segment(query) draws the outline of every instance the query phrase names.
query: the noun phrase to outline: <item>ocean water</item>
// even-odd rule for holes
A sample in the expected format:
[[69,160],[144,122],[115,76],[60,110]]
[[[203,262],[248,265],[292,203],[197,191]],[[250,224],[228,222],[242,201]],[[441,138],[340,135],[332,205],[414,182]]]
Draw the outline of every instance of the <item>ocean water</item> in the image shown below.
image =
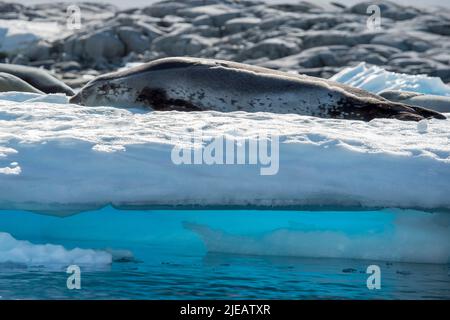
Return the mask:
[[[208,210],[196,211],[125,211],[108,208],[63,218],[18,211],[0,211],[0,232],[7,232],[17,239],[30,241],[35,244],[62,244],[67,250],[76,247],[127,251],[132,253],[133,258],[106,264],[81,264],[81,290],[67,289],[67,266],[50,263],[28,264],[8,262],[0,265],[0,299],[331,299],[450,299],[450,271],[448,263],[422,263],[430,258],[425,253],[438,245],[440,227],[448,230],[447,220],[437,216],[438,225],[430,226],[430,214],[392,211],[356,212],[329,212]],[[401,243],[392,237],[399,231],[416,224],[419,219],[423,228],[430,231],[428,244],[420,237],[420,247],[412,235]],[[368,290],[366,268],[371,265],[378,265],[381,271],[381,289]],[[447,243],[432,254],[441,258],[449,254]],[[341,252],[338,257],[324,258],[337,250]],[[349,245],[346,237],[362,246]],[[404,219],[405,215],[415,215],[413,220]],[[394,241],[390,248],[383,239]],[[264,244],[264,251],[259,248],[258,243]],[[373,239],[366,243],[365,238]]]

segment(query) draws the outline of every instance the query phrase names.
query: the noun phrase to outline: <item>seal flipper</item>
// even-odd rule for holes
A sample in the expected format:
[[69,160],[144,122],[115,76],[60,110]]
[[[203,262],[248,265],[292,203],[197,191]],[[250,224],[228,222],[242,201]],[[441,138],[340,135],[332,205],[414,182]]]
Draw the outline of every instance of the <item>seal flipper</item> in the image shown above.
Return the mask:
[[423,116],[416,114],[408,112],[399,112],[399,113],[391,117],[393,118],[404,121],[417,121],[417,122],[425,119]]
[[410,108],[411,108],[421,116],[424,118],[434,118],[444,120],[448,119],[446,117],[446,116],[436,111],[421,107],[416,106],[406,105]]
[[443,120],[448,119],[444,115],[438,112],[428,109],[422,107],[414,106],[402,103],[392,102],[388,100],[391,105],[392,110],[395,110],[395,113],[390,116],[390,118],[394,118],[399,120],[408,121],[420,121],[424,119],[430,118],[434,118]]

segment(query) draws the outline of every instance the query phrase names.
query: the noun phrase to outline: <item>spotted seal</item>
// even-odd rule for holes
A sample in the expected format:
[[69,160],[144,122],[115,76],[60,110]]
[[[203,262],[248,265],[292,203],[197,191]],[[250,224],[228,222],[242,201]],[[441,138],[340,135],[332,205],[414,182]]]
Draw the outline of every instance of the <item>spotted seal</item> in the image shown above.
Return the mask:
[[43,69],[27,66],[0,63],[0,72],[11,74],[21,79],[37,89],[45,93],[63,93],[69,96],[73,96],[75,94],[73,90],[68,86],[61,81],[52,76],[50,73]]
[[211,110],[226,112],[238,111],[257,112],[289,113],[329,118],[351,119],[369,121],[375,118],[392,118],[417,121],[430,117],[445,119],[442,114],[423,108],[390,101],[361,89],[355,88],[328,80],[304,75],[296,75],[260,67],[220,60],[182,57],[160,59],[126,70],[100,76],[85,85],[70,101],[84,106],[150,107],[156,110],[200,111]]
[[14,91],[23,92],[27,92],[38,93],[42,94],[43,92],[35,88],[26,82],[19,78],[15,76],[8,73],[6,73],[0,72],[0,92]]

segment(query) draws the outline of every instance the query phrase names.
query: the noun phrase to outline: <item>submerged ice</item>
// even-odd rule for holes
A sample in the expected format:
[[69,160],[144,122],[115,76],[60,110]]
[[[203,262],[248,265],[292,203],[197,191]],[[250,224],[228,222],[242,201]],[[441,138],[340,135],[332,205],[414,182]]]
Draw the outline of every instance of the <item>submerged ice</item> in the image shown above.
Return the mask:
[[0,232],[0,264],[5,263],[9,263],[30,266],[53,265],[69,265],[73,264],[82,265],[106,265],[112,263],[112,254],[107,252],[88,249],[84,249],[76,248],[69,251],[60,245],[44,244],[34,244],[30,242],[16,239],[8,233]]
[[[238,234],[195,223],[184,223],[185,228],[194,232],[202,238],[208,251],[233,254],[330,258],[339,258],[422,263],[450,263],[450,214],[426,214],[419,212],[378,212],[378,218],[383,224],[378,224],[372,221],[371,228],[364,232],[362,228],[367,220],[362,213],[356,213],[350,218],[354,221],[346,221],[338,212],[326,222],[319,222],[312,219],[303,223],[293,223],[289,226],[255,234]],[[349,231],[347,224],[362,227],[359,231]]]
[[[50,247],[45,256],[41,245],[32,245],[9,239],[2,245],[0,240],[0,256],[5,257],[6,243],[12,240],[12,246],[17,253],[24,249],[24,256],[39,257],[42,265],[47,265],[57,257],[70,254],[70,248],[81,243],[90,248],[95,248],[97,260],[87,250],[82,250],[86,258],[102,263],[98,255],[111,254],[113,262],[141,261],[146,256],[152,256],[155,248],[164,248],[165,258],[155,258],[159,265],[173,250],[201,256],[206,252],[242,255],[277,256],[320,258],[359,259],[373,262],[380,261],[445,264],[450,262],[450,214],[436,214],[407,210],[391,210],[356,212],[228,210],[178,210],[138,211],[118,210],[110,207],[64,218],[17,211],[0,212],[0,229],[19,239],[29,239],[33,243],[52,243],[63,244],[66,249]],[[83,254],[72,258],[78,263]],[[60,260],[69,263],[70,259]],[[122,249],[104,249],[109,247]]]
[[[39,244],[15,239],[33,239],[43,223],[50,238],[96,239],[128,240],[143,242],[165,238],[178,244],[198,235],[202,238],[208,251],[238,254],[367,259],[411,262],[448,263],[450,255],[450,142],[450,120],[428,120],[419,124],[388,119],[378,119],[367,122],[264,113],[174,112],[146,112],[142,110],[107,107],[85,107],[68,104],[66,96],[10,92],[0,94],[0,208],[4,214],[0,219],[0,263],[16,263],[28,265],[67,264],[109,264],[112,260],[128,261],[134,258],[130,251],[69,249],[59,245]],[[260,175],[259,168],[251,165],[177,165],[170,159],[174,148],[205,149],[205,145],[192,143],[188,138],[197,129],[208,139],[219,137],[232,144],[255,140],[262,135],[279,139],[278,172],[272,176]],[[30,228],[24,227],[24,219],[7,210],[27,210],[62,215],[94,210],[109,205],[119,208],[151,208],[161,206],[188,206],[290,208],[316,210],[309,215],[296,211],[288,213],[290,223],[280,222],[287,214],[278,212],[252,214],[245,217],[246,223],[231,218],[229,212],[200,219],[198,214],[188,217],[173,213],[152,221],[129,211],[118,217],[115,209],[107,208],[100,217],[93,213],[60,219],[32,214]],[[449,88],[434,78],[402,75],[362,65],[335,75],[335,80],[376,92],[387,89],[413,91],[444,96],[450,96]],[[377,212],[367,215],[363,211],[387,207],[430,211],[434,214],[408,211],[399,214]],[[317,210],[340,210],[332,214]],[[164,233],[177,232],[174,238]]]

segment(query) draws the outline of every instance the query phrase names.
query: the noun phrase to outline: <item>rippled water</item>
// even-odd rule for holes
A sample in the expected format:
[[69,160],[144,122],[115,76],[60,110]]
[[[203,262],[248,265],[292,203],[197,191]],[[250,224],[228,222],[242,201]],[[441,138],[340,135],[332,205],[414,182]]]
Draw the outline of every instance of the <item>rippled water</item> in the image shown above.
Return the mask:
[[[128,212],[108,209],[63,219],[21,212],[0,212],[0,231],[8,232],[20,239],[25,239],[38,243],[48,242],[62,244],[67,247],[128,249],[133,252],[135,260],[131,262],[115,262],[111,265],[82,267],[81,290],[68,290],[66,286],[67,276],[64,266],[40,266],[28,267],[10,264],[0,265],[0,296],[4,299],[234,299],[342,299],[450,299],[450,272],[448,264],[426,264],[389,262],[366,260],[285,257],[208,253],[202,241],[197,235],[182,227],[182,221],[196,221],[237,233],[265,230],[285,224],[302,215],[297,212],[240,212],[178,211]],[[366,285],[366,267],[372,264],[380,265],[382,273],[380,290],[369,290]],[[326,223],[321,227],[329,229],[334,227]],[[355,226],[351,225],[347,229],[354,233]],[[386,220],[380,219],[383,224]]]

